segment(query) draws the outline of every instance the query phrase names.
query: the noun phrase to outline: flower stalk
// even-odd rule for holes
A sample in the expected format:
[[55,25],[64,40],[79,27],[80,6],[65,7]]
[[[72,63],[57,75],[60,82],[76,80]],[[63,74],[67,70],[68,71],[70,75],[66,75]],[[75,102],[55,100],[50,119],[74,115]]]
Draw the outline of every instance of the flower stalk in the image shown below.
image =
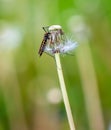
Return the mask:
[[38,54],[41,56],[43,53],[44,52],[45,52],[50,55],[55,57],[55,58],[57,69],[60,85],[62,93],[63,99],[65,106],[66,111],[69,124],[70,128],[70,130],[75,130],[75,127],[72,114],[70,105],[65,84],[62,70],[60,59],[60,54],[65,54],[71,51],[77,47],[77,43],[67,38],[66,38],[61,26],[59,25],[54,25],[47,27],[43,27],[43,28],[45,32],[42,43],[41,44]]
[[69,124],[70,128],[70,130],[75,130],[75,126],[72,114],[71,109],[69,102],[69,101],[66,88],[63,75],[61,64],[60,59],[59,53],[55,53],[55,58],[57,69],[59,80],[62,93],[64,103],[66,111]]

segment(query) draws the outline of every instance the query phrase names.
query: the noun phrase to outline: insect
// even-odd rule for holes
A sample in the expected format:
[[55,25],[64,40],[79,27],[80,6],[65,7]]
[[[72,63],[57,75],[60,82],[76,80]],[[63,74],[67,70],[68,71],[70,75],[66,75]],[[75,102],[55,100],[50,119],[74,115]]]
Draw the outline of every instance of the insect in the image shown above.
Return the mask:
[[[39,54],[41,57],[43,53],[46,46],[47,42],[50,38],[51,33],[48,31],[48,27],[43,27],[43,30],[47,33],[45,33],[40,47],[39,50],[38,54]],[[46,31],[46,29],[47,29],[47,30]]]

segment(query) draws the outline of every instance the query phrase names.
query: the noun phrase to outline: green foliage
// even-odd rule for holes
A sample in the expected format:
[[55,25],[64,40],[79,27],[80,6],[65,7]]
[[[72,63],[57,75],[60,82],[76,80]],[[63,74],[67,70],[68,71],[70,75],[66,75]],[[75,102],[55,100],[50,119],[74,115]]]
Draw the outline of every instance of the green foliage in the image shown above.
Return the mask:
[[[96,75],[97,82],[100,96],[101,108],[103,112],[106,128],[108,128],[111,120],[111,59],[110,61],[111,49],[111,2],[107,0],[96,1],[90,0],[86,0],[84,1],[80,0],[76,1],[70,0],[66,1],[62,0],[57,0],[53,1],[51,0],[43,1],[27,0],[29,1],[21,0],[22,1],[16,0],[1,0],[0,3],[0,130],[23,130],[30,129],[45,130],[43,129],[50,130],[61,129],[68,130],[64,106],[61,102],[58,104],[54,104],[52,108],[51,104],[47,98],[47,94],[50,89],[54,87],[59,87],[55,66],[55,62],[53,58],[45,54],[41,57],[38,56],[38,50],[42,40],[44,33],[42,29],[43,26],[48,26],[54,24],[60,24],[63,28],[64,32],[74,38],[76,37],[73,30],[76,26],[72,19],[76,16],[80,16],[84,18],[86,26],[89,30],[88,36],[86,36],[91,50],[92,59]],[[87,111],[85,106],[85,102],[83,88],[80,71],[78,65],[76,54],[74,51],[74,56],[68,55],[61,57],[66,84],[74,118],[77,126],[77,130],[89,130],[89,121],[87,117]],[[46,120],[48,125],[45,124]],[[81,42],[79,46],[81,46]]]

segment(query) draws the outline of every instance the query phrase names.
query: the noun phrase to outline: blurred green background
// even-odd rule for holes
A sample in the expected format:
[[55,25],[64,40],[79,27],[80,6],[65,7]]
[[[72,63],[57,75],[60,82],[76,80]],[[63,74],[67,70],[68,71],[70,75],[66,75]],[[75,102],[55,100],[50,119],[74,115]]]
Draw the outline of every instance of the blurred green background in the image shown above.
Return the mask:
[[55,62],[53,58],[45,54],[41,57],[38,56],[38,50],[44,34],[42,27],[57,24],[61,25],[64,31],[69,37],[77,41],[79,45],[77,49],[73,52],[74,56],[66,55],[61,57],[61,61],[68,94],[76,128],[76,130],[111,130],[111,1],[109,0],[67,0],[69,1],[61,0],[0,0],[0,130],[69,130],[69,127],[65,110],[60,91],[60,88],[56,70]]

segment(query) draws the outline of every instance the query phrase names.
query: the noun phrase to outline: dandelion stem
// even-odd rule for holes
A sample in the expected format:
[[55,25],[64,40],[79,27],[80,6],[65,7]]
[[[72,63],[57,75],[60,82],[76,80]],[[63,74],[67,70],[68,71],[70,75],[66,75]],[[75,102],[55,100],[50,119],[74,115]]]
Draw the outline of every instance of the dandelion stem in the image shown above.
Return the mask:
[[58,75],[61,89],[62,93],[63,99],[65,106],[66,111],[69,124],[70,128],[70,130],[75,130],[75,127],[72,114],[71,109],[69,102],[66,88],[63,75],[62,68],[61,66],[59,53],[55,53],[55,57],[57,68]]

